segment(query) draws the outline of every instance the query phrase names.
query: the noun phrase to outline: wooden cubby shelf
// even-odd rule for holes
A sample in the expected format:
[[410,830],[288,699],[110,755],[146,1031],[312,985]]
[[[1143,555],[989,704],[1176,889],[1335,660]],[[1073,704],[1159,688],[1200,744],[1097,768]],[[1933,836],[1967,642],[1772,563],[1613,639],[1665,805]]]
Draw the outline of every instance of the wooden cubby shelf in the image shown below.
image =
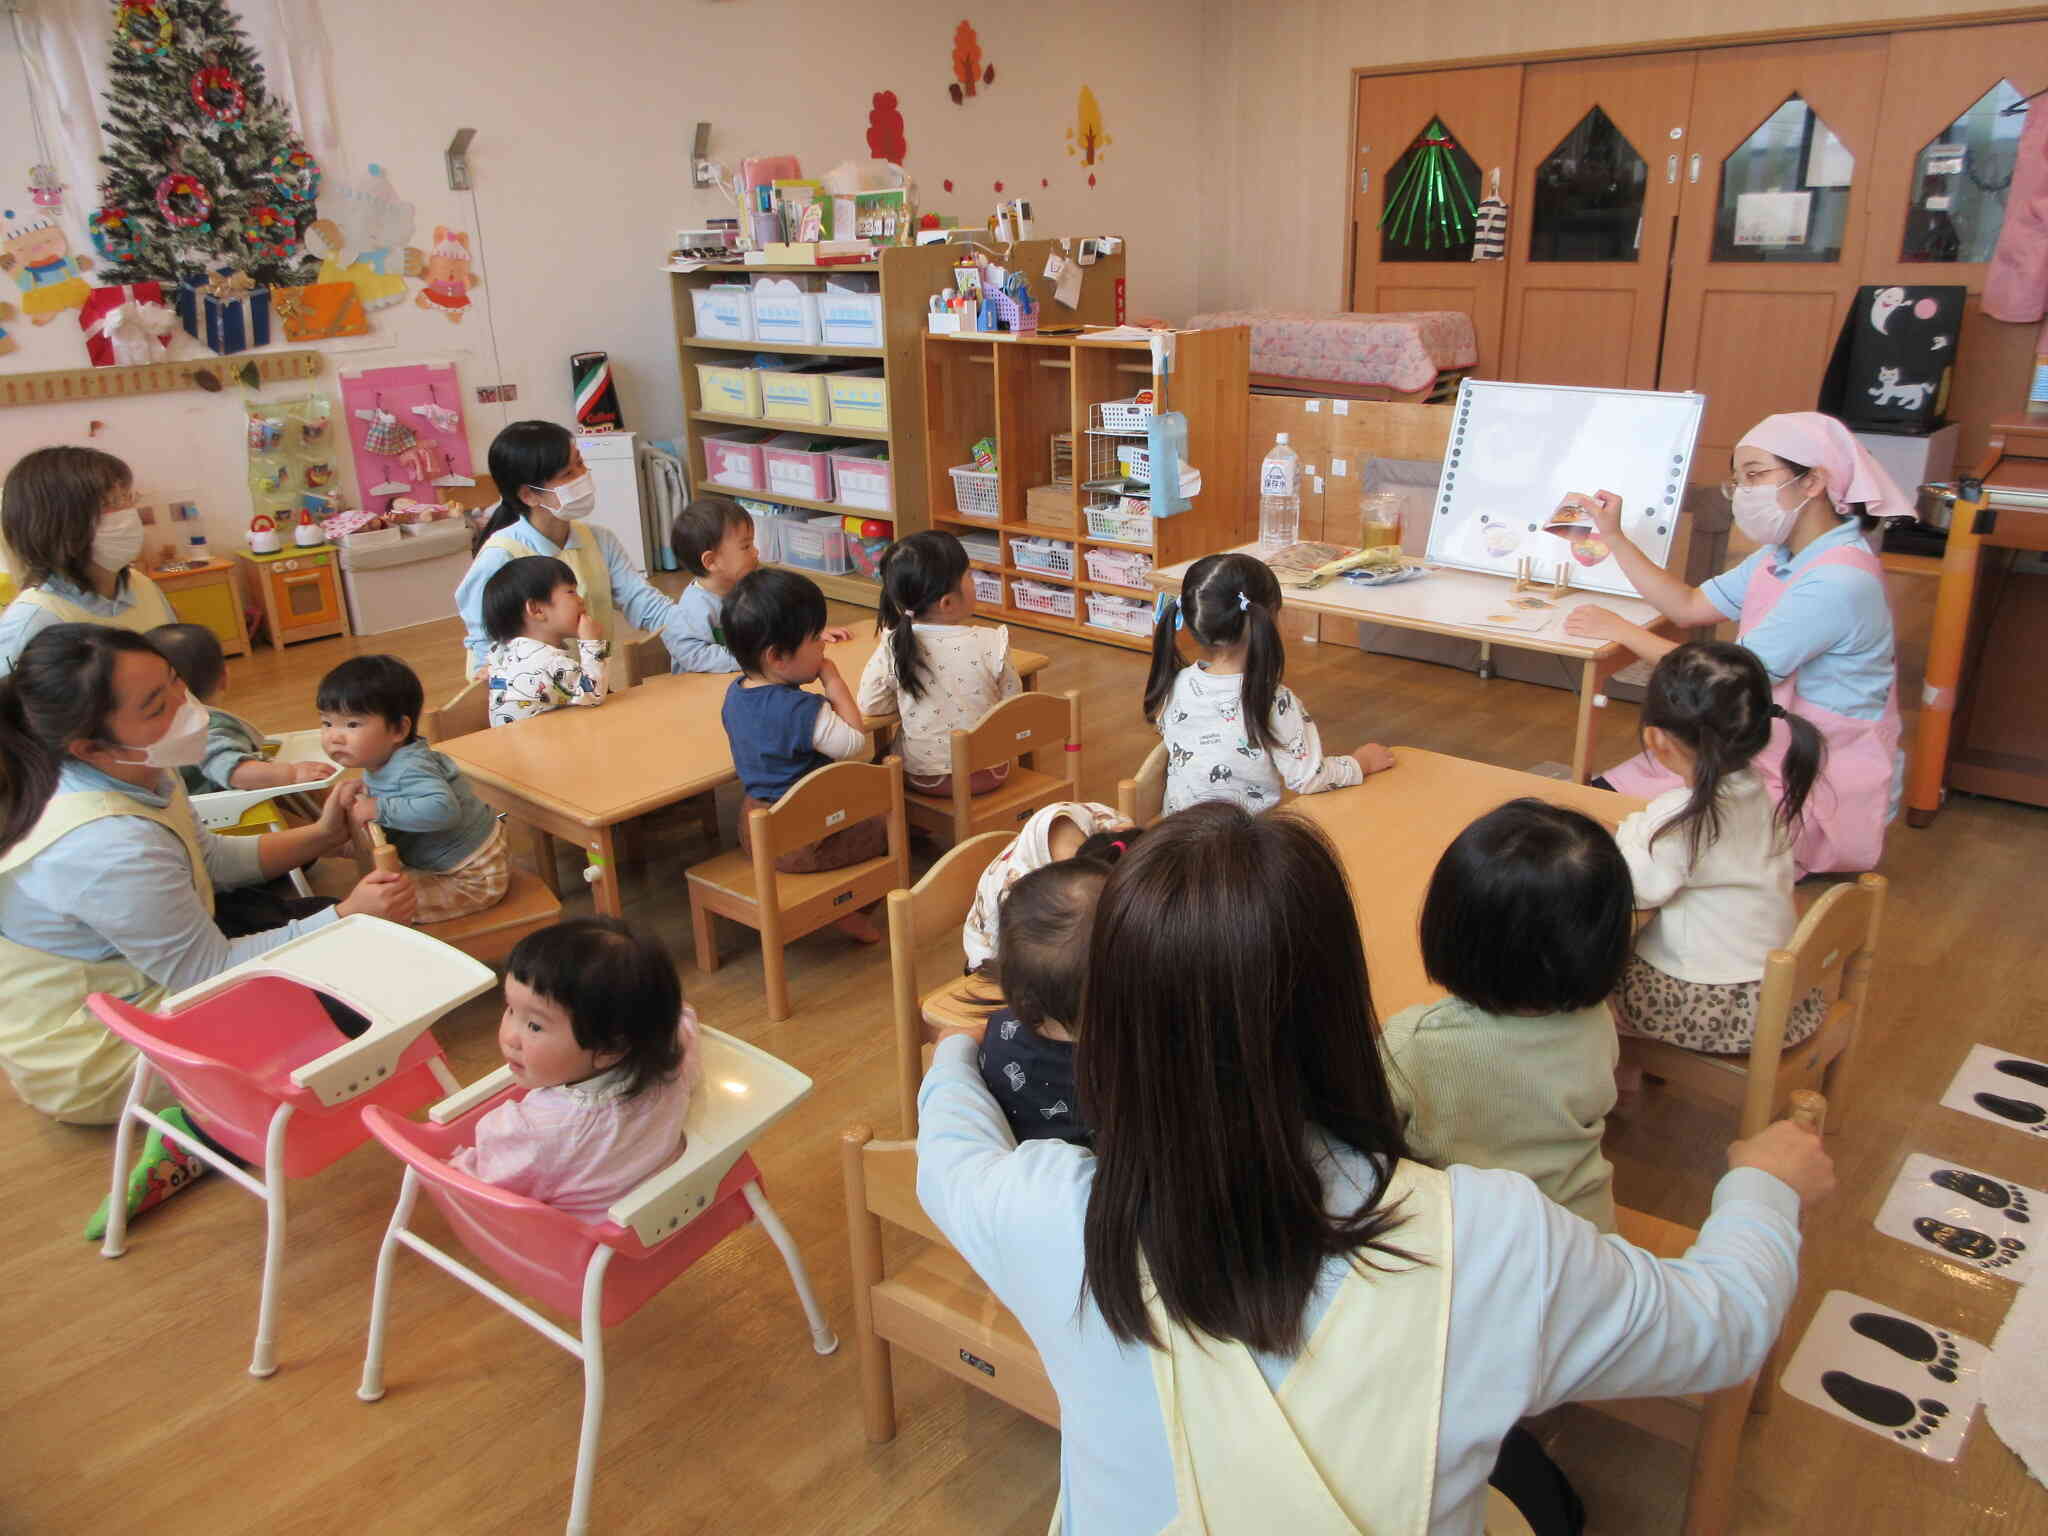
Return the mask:
[[[1074,590],[1078,607],[1072,620],[1019,609],[1011,602],[978,605],[977,613],[1001,621],[1137,649],[1149,647],[1150,637],[1090,625],[1085,600],[1090,593],[1149,601],[1150,591],[1088,580],[1084,559],[1089,548],[1143,552],[1163,567],[1242,543],[1251,536],[1248,506],[1248,332],[1241,328],[1179,334],[1172,371],[1162,379],[1153,374],[1146,341],[1105,341],[1086,335],[993,337],[983,334],[925,337],[925,396],[929,520],[960,534],[989,533],[1002,541],[999,562],[971,561],[1009,583],[1021,579]],[[1148,546],[1092,537],[1084,510],[1097,496],[1082,489],[1090,407],[1163,386],[1166,407],[1188,417],[1188,465],[1201,472],[1203,488],[1184,513],[1153,521],[1154,544]],[[1027,491],[1049,483],[1051,437],[1071,432],[1080,458],[1070,493],[1074,526],[1069,530],[1026,518]],[[959,516],[950,470],[971,462],[971,447],[984,437],[996,441],[999,517],[993,521]],[[1063,577],[1015,566],[1007,543],[1014,535],[1051,539],[1074,547],[1075,574]]]

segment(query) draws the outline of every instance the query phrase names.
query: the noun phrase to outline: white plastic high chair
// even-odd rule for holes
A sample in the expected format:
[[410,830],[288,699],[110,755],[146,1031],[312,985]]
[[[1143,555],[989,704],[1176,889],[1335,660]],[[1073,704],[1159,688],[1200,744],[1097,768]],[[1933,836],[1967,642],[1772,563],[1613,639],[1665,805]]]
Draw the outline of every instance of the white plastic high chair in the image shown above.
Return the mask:
[[344,771],[327,758],[320,745],[320,730],[309,729],[268,737],[279,746],[271,761],[289,764],[308,762],[325,764],[333,770],[325,779],[260,789],[217,791],[190,796],[192,807],[202,829],[219,833],[233,828],[252,807],[286,796],[315,793],[332,788]]
[[[604,1381],[603,1329],[623,1321],[749,1219],[758,1221],[783,1257],[820,1356],[835,1352],[839,1341],[823,1317],[793,1239],[766,1198],[747,1146],[810,1092],[811,1079],[768,1053],[722,1032],[702,1027],[698,1036],[702,1078],[687,1111],[683,1154],[610,1206],[605,1222],[588,1222],[460,1172],[448,1160],[460,1148],[473,1143],[476,1123],[486,1111],[518,1093],[505,1067],[432,1108],[427,1124],[408,1121],[380,1106],[360,1112],[369,1132],[407,1165],[398,1201],[377,1260],[367,1352],[359,1397],[373,1403],[384,1394],[383,1347],[396,1249],[402,1244],[488,1298],[584,1363],[584,1409],[567,1529],[573,1536],[586,1530],[603,1415]],[[580,1336],[558,1325],[490,1279],[426,1240],[407,1225],[423,1188],[473,1256],[541,1303],[581,1319]]]
[[[97,1018],[141,1053],[116,1132],[104,1258],[124,1254],[132,1126],[145,1121],[174,1143],[266,1203],[267,1235],[251,1374],[267,1378],[276,1368],[277,1292],[286,1232],[286,1180],[314,1175],[368,1140],[359,1110],[366,1102],[410,1114],[456,1085],[429,1030],[441,1016],[496,984],[490,968],[412,929],[367,915],[353,915],[283,945],[168,999],[156,1013],[99,993],[87,999]],[[253,1166],[253,1176],[170,1124],[145,1104],[159,1075],[213,1140]],[[344,1039],[312,992],[328,994],[371,1021],[361,1037]]]

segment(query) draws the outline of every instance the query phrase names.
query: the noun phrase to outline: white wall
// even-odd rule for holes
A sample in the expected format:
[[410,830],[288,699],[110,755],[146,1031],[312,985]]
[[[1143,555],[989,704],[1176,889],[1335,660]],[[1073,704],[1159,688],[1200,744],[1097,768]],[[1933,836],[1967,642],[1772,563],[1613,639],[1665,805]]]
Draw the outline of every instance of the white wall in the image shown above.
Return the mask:
[[[443,0],[429,11],[387,0],[327,1],[341,130],[354,169],[378,161],[420,215],[414,243],[427,244],[437,221],[471,231],[485,281],[461,325],[411,305],[377,314],[370,337],[330,345],[336,367],[453,360],[468,387],[503,379],[521,392],[510,408],[464,403],[477,458],[506,419],[570,416],[567,356],[583,349],[610,352],[629,427],[663,437],[679,431],[680,396],[664,259],[675,229],[729,211],[717,195],[688,188],[694,122],[712,122],[712,158],[732,162],[749,153],[797,153],[809,174],[868,154],[865,137],[872,93],[895,90],[905,121],[909,168],[925,207],[979,221],[996,199],[993,183],[1035,199],[1039,233],[1122,233],[1128,238],[1131,306],[1180,318],[1194,307],[1199,243],[1208,221],[1196,172],[1202,54],[1198,14],[1169,0],[1128,0],[1111,18],[1097,5],[1055,0],[972,15],[996,81],[962,107],[947,96],[958,3],[912,0],[842,8],[781,0],[613,0],[583,7],[556,0]],[[237,537],[247,518],[239,392],[183,393],[126,402],[0,410],[0,467],[43,443],[85,440],[90,419],[105,423],[95,442],[134,464],[143,501],[198,500],[217,545]],[[0,37],[0,205],[15,206],[34,145],[21,109],[11,38]],[[0,361],[0,373],[85,366],[75,315],[40,328],[8,323],[21,348]],[[1083,82],[1095,89],[1111,139],[1092,188],[1063,138]],[[441,149],[457,126],[472,126],[475,199],[446,190]],[[72,189],[72,228],[90,205],[90,189]]]

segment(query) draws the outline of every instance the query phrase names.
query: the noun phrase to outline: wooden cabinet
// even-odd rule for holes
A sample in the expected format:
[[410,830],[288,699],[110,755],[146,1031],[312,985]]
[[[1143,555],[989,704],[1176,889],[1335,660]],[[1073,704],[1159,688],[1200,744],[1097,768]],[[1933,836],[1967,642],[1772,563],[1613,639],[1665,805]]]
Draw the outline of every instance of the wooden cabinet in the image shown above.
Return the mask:
[[[1231,547],[1253,537],[1253,502],[1246,497],[1249,331],[1233,328],[1179,333],[1171,374],[1155,377],[1145,341],[1092,341],[1084,337],[927,336],[925,343],[925,405],[928,495],[932,524],[994,548],[996,559],[974,558],[976,568],[1000,583],[1001,601],[983,602],[976,611],[989,618],[1140,649],[1150,646],[1152,590],[1136,567],[1143,558],[1165,566]],[[1187,465],[1202,472],[1202,491],[1177,515],[1116,529],[1104,517],[1121,499],[1085,491],[1091,457],[1114,467],[1117,440],[1099,434],[1095,408],[1149,388],[1163,392],[1167,408],[1187,416]],[[1071,488],[1072,532],[1026,518],[1027,492],[1049,481],[1052,438],[1069,433],[1076,447]],[[972,465],[972,444],[993,437],[998,455],[991,517],[963,516],[952,469]],[[1056,569],[1019,561],[1015,541],[1024,538],[1052,544]],[[1020,606],[1035,588],[1065,612]],[[1105,558],[1130,582],[1097,579]],[[1102,621],[1112,611],[1132,627],[1118,630]]]
[[211,630],[220,641],[225,656],[246,656],[251,648],[241,600],[234,578],[234,566],[227,560],[210,560],[200,570],[151,572],[151,580],[164,593],[181,622],[199,624]]
[[263,610],[271,644],[278,649],[300,640],[350,634],[350,630],[340,590],[336,551],[331,544],[312,548],[289,548],[274,554],[258,554],[245,549],[237,551],[236,557]]

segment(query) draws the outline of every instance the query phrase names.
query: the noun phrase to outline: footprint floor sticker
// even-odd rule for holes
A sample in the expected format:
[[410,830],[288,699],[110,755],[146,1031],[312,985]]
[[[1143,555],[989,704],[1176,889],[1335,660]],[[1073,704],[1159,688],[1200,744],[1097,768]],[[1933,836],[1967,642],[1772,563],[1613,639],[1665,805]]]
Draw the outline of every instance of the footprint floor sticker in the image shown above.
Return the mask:
[[1987,1045],[1974,1046],[1940,1101],[1942,1105],[2042,1139],[2048,1139],[2048,1063]]
[[1991,1174],[1923,1154],[1907,1157],[1874,1222],[1879,1232],[1934,1253],[1951,1263],[2023,1284],[2033,1273],[2044,1237],[2036,1232],[2033,1217],[2037,1210],[2048,1209],[2048,1195]]
[[1786,1393],[1843,1421],[1936,1461],[1955,1462],[1981,1395],[1981,1373],[1987,1354],[1983,1346],[1936,1324],[1914,1319],[1846,1291],[1832,1291],[1827,1293],[1780,1379]]

